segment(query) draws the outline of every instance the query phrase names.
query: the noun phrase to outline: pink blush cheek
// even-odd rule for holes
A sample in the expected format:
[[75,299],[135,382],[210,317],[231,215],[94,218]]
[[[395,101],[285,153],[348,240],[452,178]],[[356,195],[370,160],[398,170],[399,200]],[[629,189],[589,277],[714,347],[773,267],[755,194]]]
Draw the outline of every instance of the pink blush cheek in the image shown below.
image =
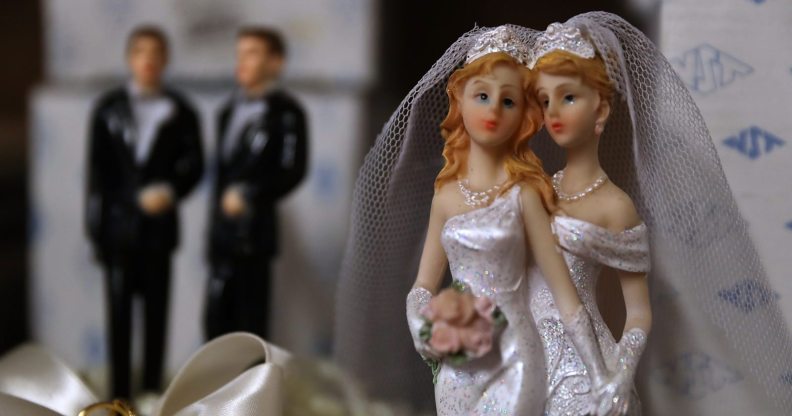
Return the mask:
[[467,131],[469,135],[478,137],[480,134],[484,123],[475,111],[468,110],[462,112],[462,119],[465,130]]

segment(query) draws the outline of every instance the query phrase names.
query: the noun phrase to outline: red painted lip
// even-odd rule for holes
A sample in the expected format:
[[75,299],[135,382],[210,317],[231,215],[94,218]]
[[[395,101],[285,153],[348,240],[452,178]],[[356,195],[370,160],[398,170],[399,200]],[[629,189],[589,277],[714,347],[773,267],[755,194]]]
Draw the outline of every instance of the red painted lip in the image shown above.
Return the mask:
[[485,120],[483,124],[485,125],[483,126],[489,130],[494,130],[497,126],[497,122],[493,120]]
[[559,122],[554,122],[549,125],[550,129],[555,132],[559,132],[563,130],[563,124]]

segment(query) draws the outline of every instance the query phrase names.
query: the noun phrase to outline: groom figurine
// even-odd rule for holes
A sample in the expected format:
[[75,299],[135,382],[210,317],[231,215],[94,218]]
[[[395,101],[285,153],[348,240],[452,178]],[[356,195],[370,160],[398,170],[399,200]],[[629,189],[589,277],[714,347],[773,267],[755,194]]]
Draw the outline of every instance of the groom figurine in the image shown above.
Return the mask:
[[205,335],[210,339],[232,331],[248,331],[267,339],[272,286],[270,273],[271,263],[278,250],[276,204],[299,184],[306,172],[307,145],[306,117],[300,103],[276,84],[284,63],[286,52],[283,40],[277,32],[267,28],[249,27],[239,31],[236,44],[237,63],[236,76],[238,90],[220,112],[215,169],[216,178],[211,205],[208,252],[211,271],[209,277],[207,308],[205,312]]
[[153,25],[135,28],[128,37],[126,55],[131,78],[125,86],[111,90],[99,99],[93,111],[89,128],[88,179],[86,218],[89,237],[106,274],[108,321],[113,397],[130,398],[130,350],[132,297],[139,296],[144,303],[144,360],[143,391],[159,392],[162,374],[170,282],[171,256],[178,244],[178,204],[191,192],[202,176],[203,158],[199,122],[195,111],[182,95],[162,85],[162,75],[167,63],[168,45],[164,33]]

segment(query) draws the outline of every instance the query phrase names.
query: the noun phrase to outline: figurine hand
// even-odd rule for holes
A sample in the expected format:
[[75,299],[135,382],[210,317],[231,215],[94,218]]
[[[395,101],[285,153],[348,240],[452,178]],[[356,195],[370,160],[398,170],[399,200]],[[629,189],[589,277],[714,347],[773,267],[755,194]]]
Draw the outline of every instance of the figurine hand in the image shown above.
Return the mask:
[[169,185],[165,184],[153,184],[145,187],[141,190],[138,197],[138,201],[141,208],[146,214],[153,215],[158,215],[170,209],[173,205],[173,192]]
[[420,287],[415,287],[408,293],[406,303],[406,312],[408,324],[414,343],[416,351],[423,357],[431,360],[440,361],[443,355],[433,349],[427,342],[422,339],[421,331],[425,324],[425,319],[421,313],[428,305],[433,296],[427,289]]
[[223,212],[227,217],[236,218],[240,216],[245,212],[247,208],[242,190],[237,186],[231,186],[225,190],[222,199],[221,204]]
[[597,393],[598,405],[597,416],[621,416],[627,414],[633,386],[633,382],[639,361],[647,341],[647,336],[643,329],[635,327],[626,331],[617,345],[616,354],[617,362],[615,371],[612,377]]
[[598,405],[596,414],[599,416],[626,416],[629,410],[629,406],[633,385],[633,379],[631,375],[623,371],[618,373],[602,388],[597,396]]

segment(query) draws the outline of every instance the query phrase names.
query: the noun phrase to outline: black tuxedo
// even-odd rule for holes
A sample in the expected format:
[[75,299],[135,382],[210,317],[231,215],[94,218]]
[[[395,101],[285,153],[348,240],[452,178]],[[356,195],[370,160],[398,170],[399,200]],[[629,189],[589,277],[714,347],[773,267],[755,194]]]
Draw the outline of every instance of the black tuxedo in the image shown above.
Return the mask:
[[[90,240],[106,271],[108,291],[109,326],[114,396],[129,397],[131,296],[138,292],[145,301],[146,334],[144,388],[157,391],[160,384],[170,277],[170,256],[178,244],[179,224],[177,204],[195,187],[202,175],[203,158],[199,123],[195,111],[182,96],[172,90],[163,90],[161,97],[170,103],[168,116],[158,126],[144,161],[136,158],[135,151],[140,129],[133,111],[132,98],[126,87],[106,92],[98,101],[91,115],[87,173],[86,223]],[[161,215],[147,215],[138,205],[138,194],[145,186],[159,183],[169,185],[174,198],[174,207]]]
[[137,134],[129,96],[125,88],[119,88],[108,93],[101,98],[95,108],[91,120],[88,177],[87,221],[89,236],[98,254],[117,252],[143,246],[159,251],[170,252],[178,246],[178,212],[175,208],[160,216],[148,216],[141,211],[137,202],[138,192],[147,185],[163,181],[171,186],[177,201],[189,194],[201,178],[203,167],[203,157],[198,118],[192,107],[176,92],[167,90],[163,93],[175,103],[175,113],[161,126],[147,160],[141,165],[135,161],[133,149],[128,143],[128,136]]
[[[307,162],[307,131],[305,114],[299,103],[285,92],[276,90],[247,103],[260,105],[265,110],[242,125],[236,137],[229,137],[229,123],[241,106],[238,98],[229,102],[221,109],[218,122],[216,178],[211,206],[208,249],[212,273],[210,279],[206,317],[206,336],[210,338],[236,330],[245,330],[265,336],[269,293],[269,270],[271,258],[278,252],[278,221],[276,207],[278,201],[297,186],[305,175]],[[221,206],[223,194],[232,185],[242,190],[247,210],[239,218],[230,218],[223,213]],[[224,140],[233,139],[231,146]]]

